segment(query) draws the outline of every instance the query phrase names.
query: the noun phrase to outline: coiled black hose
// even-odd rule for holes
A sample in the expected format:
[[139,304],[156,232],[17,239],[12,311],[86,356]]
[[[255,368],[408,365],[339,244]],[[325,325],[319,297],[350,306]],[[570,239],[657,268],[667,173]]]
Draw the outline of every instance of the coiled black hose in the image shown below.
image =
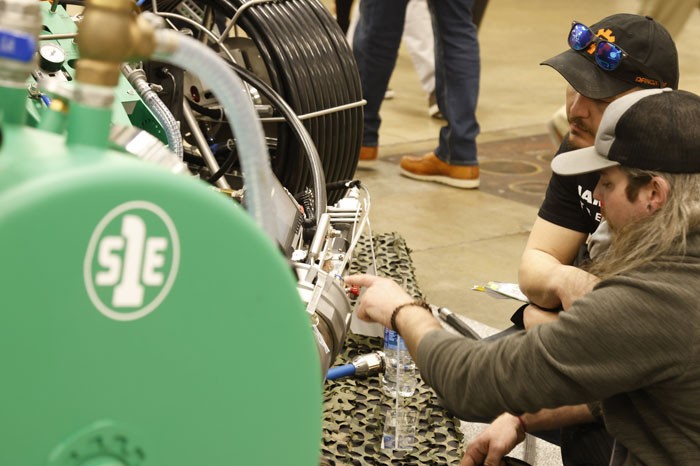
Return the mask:
[[[353,55],[336,21],[318,0],[277,0],[248,7],[239,20],[241,27],[256,45],[267,68],[273,89],[284,99],[295,114],[301,115],[356,102],[362,98],[360,81]],[[362,108],[357,107],[305,120],[304,124],[318,150],[328,186],[338,186],[336,181],[352,178],[357,165],[362,133]],[[289,126],[280,123],[277,132],[277,159],[273,165],[274,172],[290,192],[300,192],[311,183],[310,169],[298,137],[291,137],[295,129],[291,121]],[[244,4],[246,0],[202,0],[198,2],[212,7],[230,18]],[[174,11],[181,2],[180,0],[158,0],[158,11]],[[329,188],[328,203],[333,204],[343,195],[342,188]],[[83,0],[58,0],[63,4],[83,4]],[[152,0],[146,0],[141,7],[146,10],[152,9]],[[262,81],[255,85],[248,75],[247,81],[259,89]],[[262,93],[271,101],[270,93]]]
[[[298,116],[360,101],[362,97],[359,78],[353,56],[339,27],[328,11],[317,0],[279,0],[248,7],[239,18],[239,25],[254,42],[267,68],[272,88],[285,100]],[[317,148],[328,183],[352,178],[356,167],[362,135],[362,107],[356,107],[304,120],[304,124]],[[311,178],[310,169],[297,139],[290,136],[290,128],[281,124],[278,130],[277,155],[279,159],[274,166],[277,175],[290,192],[299,192],[309,185]],[[230,18],[245,2],[241,0],[205,0],[207,4],[221,11]],[[342,196],[342,191],[328,192],[329,205],[335,202]]]

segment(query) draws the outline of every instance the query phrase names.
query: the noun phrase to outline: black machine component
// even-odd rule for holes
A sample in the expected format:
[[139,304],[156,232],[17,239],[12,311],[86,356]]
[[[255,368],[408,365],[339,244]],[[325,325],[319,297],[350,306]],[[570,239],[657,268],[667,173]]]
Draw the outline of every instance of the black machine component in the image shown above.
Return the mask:
[[[199,39],[205,41],[227,59],[245,82],[250,84],[250,93],[262,118],[274,173],[291,193],[298,194],[314,182],[310,165],[290,112],[301,119],[318,152],[327,183],[328,204],[332,204],[342,198],[344,189],[328,189],[336,182],[352,178],[357,165],[362,129],[361,87],[353,56],[339,27],[328,11],[318,1],[286,0],[259,3],[226,0],[174,1],[157,1],[156,9],[177,27],[190,30]],[[180,88],[198,117],[200,128],[215,149],[225,147],[231,136],[214,96],[186,77],[179,82]],[[247,37],[228,37],[218,41],[202,30],[214,31],[217,38],[234,17],[237,21],[233,31],[242,30]],[[231,156],[230,151],[213,151],[221,165]],[[235,161],[229,161],[229,173],[236,174],[238,166]],[[141,7],[153,11],[153,3],[148,0]],[[192,21],[196,22],[204,28],[193,27]],[[183,16],[187,21],[167,14]],[[176,118],[179,110],[172,108]],[[160,76],[161,81],[171,78]]]

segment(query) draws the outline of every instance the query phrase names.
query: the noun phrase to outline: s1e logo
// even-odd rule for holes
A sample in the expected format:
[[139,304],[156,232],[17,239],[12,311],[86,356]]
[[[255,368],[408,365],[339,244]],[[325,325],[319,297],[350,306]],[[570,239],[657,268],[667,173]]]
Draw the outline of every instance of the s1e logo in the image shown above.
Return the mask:
[[84,262],[84,279],[87,292],[92,302],[102,314],[114,320],[127,321],[142,318],[157,308],[168,294],[174,282],[179,264],[180,248],[178,235],[173,222],[163,209],[147,201],[132,201],[114,208],[99,222],[90,239]]

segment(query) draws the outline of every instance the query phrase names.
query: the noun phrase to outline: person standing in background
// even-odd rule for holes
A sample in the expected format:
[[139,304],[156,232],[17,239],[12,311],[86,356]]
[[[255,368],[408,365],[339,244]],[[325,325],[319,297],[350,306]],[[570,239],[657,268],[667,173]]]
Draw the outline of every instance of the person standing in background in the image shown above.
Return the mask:
[[[403,157],[401,161],[401,174],[414,179],[437,182],[460,188],[477,188],[479,184],[479,172],[476,148],[476,137],[480,131],[475,114],[479,89],[480,63],[477,29],[471,13],[475,0],[430,0],[428,4],[432,20],[435,49],[435,77],[438,108],[447,121],[447,125],[441,129],[438,147],[432,152],[421,157]],[[363,141],[359,160],[366,162],[376,160],[378,153],[378,134],[381,121],[379,110],[392,73],[395,66],[404,26],[408,0],[362,0],[360,4],[360,16],[353,40],[353,47],[367,104],[365,108]]]
[[[409,0],[406,10],[405,21],[402,38],[422,87],[428,100],[428,116],[443,119],[439,111],[435,90],[435,71],[434,48],[432,21],[426,0]],[[355,30],[360,17],[358,8],[354,10],[348,30],[344,31],[349,42],[352,46]],[[388,100],[394,98],[394,90],[388,87],[383,99]],[[337,13],[338,21],[340,25],[340,13]]]
[[335,6],[336,20],[341,29],[343,33],[347,35],[350,24],[350,16],[354,0],[335,0]]
[[[402,39],[410,57],[422,88],[428,99],[428,115],[433,118],[444,119],[438,107],[435,89],[435,68],[433,30],[430,13],[426,0],[410,0],[407,7]],[[351,15],[354,0],[336,0],[336,18],[348,40],[352,44],[354,33],[360,13],[356,7]],[[478,30],[489,0],[475,0],[472,14],[473,20]],[[395,93],[389,87],[385,95],[385,100],[393,98]],[[348,19],[352,16],[352,20]]]
[[410,0],[407,6],[405,23],[403,33],[403,40],[420,81],[423,90],[428,98],[428,116],[436,118],[443,118],[438,107],[435,89],[435,67],[433,31],[431,17],[426,0]]

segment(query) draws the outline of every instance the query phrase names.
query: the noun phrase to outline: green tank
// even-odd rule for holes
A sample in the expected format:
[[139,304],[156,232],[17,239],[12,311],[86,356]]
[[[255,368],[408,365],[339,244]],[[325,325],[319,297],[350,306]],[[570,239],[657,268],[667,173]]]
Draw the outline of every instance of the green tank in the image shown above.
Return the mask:
[[26,89],[20,86],[0,87],[0,332],[3,372],[0,465],[54,466],[309,465],[318,464],[322,409],[319,361],[307,314],[296,290],[294,273],[275,245],[237,204],[199,181],[107,149],[111,111],[68,101],[67,133],[56,134],[26,125]]

